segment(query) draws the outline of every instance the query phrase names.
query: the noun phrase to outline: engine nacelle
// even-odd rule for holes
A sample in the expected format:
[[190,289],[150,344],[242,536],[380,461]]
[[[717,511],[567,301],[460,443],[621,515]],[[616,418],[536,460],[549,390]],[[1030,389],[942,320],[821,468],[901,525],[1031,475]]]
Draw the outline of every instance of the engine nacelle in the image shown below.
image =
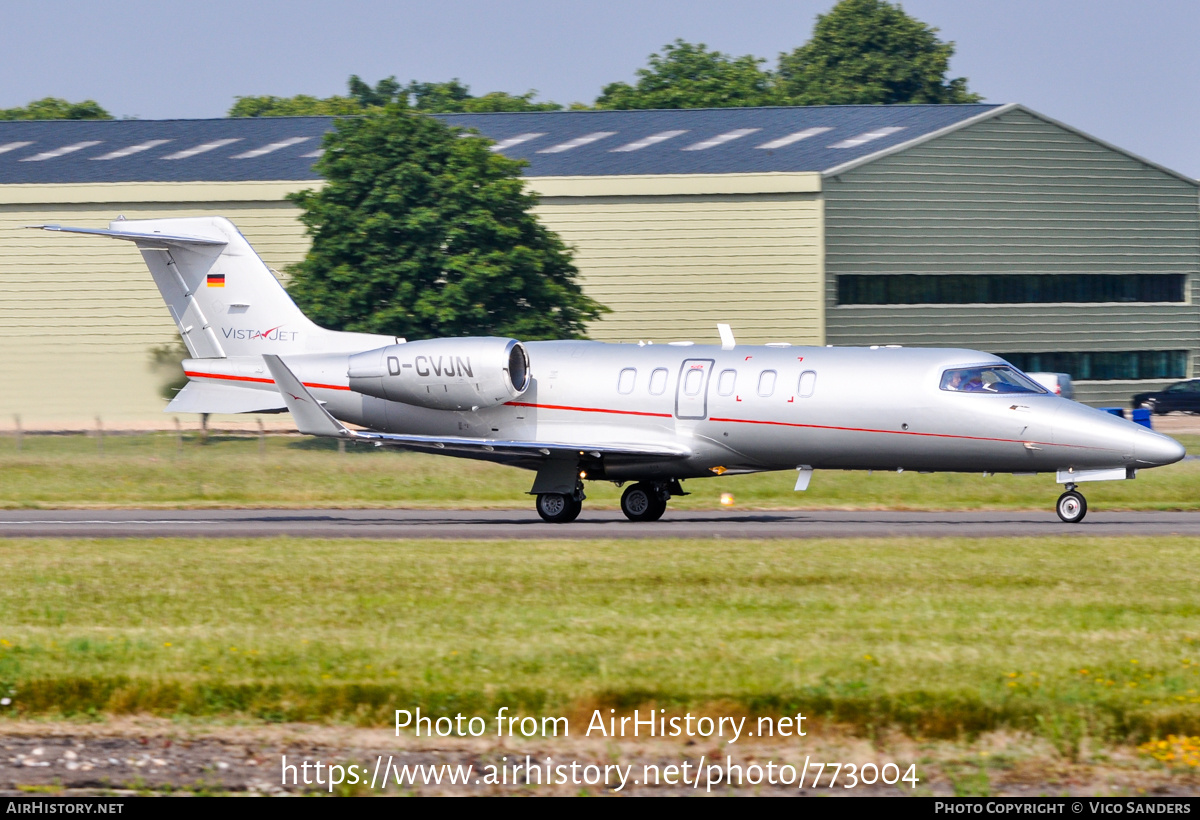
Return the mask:
[[350,388],[359,393],[392,401],[441,410],[470,410],[498,405],[521,396],[531,383],[528,354],[522,344],[514,339],[491,337],[468,337],[425,340],[393,345],[350,356],[348,373]]

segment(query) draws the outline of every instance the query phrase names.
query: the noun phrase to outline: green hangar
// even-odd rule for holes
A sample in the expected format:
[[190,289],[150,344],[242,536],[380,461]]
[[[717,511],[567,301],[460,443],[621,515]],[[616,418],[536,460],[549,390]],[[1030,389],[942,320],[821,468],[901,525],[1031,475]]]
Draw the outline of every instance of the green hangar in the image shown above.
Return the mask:
[[[717,341],[716,322],[731,323],[740,343],[969,347],[999,354],[1025,369],[1071,373],[1078,398],[1092,404],[1125,404],[1132,394],[1196,374],[1200,355],[1200,311],[1193,302],[1200,277],[1200,201],[1197,182],[1016,104],[510,113],[446,115],[442,119],[492,138],[498,152],[528,161],[527,183],[540,196],[539,217],[574,247],[585,290],[614,311],[589,328],[593,338],[616,342]],[[122,243],[25,230],[47,222],[102,228],[110,219],[219,213],[232,219],[277,272],[304,256],[307,241],[287,193],[322,184],[312,167],[332,121],[324,117],[180,121],[0,122],[0,363],[7,388],[0,398],[0,424],[50,429],[91,426],[99,415],[109,427],[163,425],[162,375],[150,365],[150,349],[176,339],[175,329],[137,253]]]

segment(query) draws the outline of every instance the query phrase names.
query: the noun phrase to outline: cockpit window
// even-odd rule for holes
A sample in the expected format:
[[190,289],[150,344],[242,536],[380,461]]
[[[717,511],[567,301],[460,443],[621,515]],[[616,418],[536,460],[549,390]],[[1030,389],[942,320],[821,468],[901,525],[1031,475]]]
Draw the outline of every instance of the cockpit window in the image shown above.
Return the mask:
[[981,367],[963,368],[944,371],[940,386],[942,390],[958,392],[1000,393],[1047,393],[1048,391],[1021,372],[1010,366],[995,365]]

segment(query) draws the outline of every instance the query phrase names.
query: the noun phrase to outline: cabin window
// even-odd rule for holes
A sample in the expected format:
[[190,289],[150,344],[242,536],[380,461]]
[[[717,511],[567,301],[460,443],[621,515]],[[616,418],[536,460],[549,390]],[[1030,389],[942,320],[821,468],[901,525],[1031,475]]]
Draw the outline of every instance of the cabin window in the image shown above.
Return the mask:
[[704,374],[704,370],[700,368],[689,370],[685,378],[684,387],[684,393],[688,396],[696,396],[700,391],[703,384]]
[[944,371],[940,387],[943,390],[954,392],[983,393],[1047,393],[1048,391],[1011,366],[981,366],[983,367],[963,368]]
[[798,388],[798,396],[801,398],[808,398],[812,396],[815,389],[816,375],[815,371],[808,370],[802,373],[800,377]]
[[656,368],[651,375],[649,385],[649,392],[653,395],[660,395],[664,393],[666,387],[668,375],[668,370],[664,368]]
[[729,396],[733,394],[736,386],[736,370],[728,369],[722,371],[719,376],[718,385],[718,394],[722,396]]
[[777,373],[773,370],[764,370],[760,375],[758,386],[758,395],[762,397],[768,397],[773,394],[775,387]]
[[622,394],[628,394],[632,392],[634,388],[636,376],[636,368],[625,368],[619,373],[618,388],[618,392]]

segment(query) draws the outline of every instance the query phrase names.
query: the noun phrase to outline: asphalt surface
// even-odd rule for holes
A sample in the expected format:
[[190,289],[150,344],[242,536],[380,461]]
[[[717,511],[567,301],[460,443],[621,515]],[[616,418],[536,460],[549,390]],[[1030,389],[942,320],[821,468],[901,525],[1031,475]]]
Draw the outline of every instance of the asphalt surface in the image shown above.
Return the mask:
[[550,525],[541,521],[533,510],[466,511],[448,510],[124,510],[0,511],[0,537],[299,537],[400,539],[433,538],[485,540],[521,539],[748,538],[934,537],[965,536],[975,537],[1169,535],[1200,536],[1200,512],[1089,512],[1082,524],[1064,525],[1053,512],[697,511],[670,511],[657,523],[630,523],[618,511],[585,511],[571,524]]

